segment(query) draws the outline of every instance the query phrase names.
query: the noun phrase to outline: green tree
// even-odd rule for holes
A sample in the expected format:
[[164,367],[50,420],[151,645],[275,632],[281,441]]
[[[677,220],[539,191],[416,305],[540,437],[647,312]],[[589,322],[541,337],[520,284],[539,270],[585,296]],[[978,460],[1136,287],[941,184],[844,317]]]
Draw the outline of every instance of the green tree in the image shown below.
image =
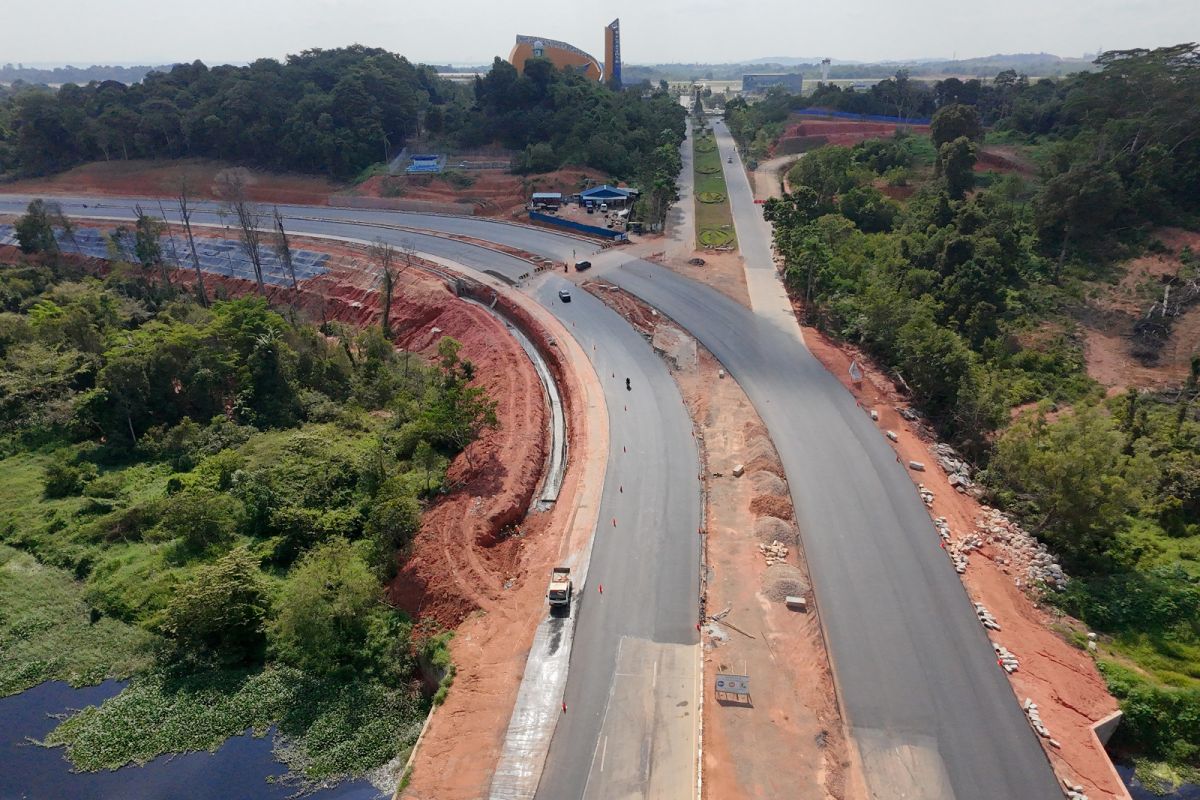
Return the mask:
[[963,136],[972,141],[980,141],[984,135],[978,112],[974,106],[958,103],[953,103],[939,109],[933,116],[930,126],[930,136],[936,148],[940,150],[942,146]]
[[372,503],[365,527],[365,532],[372,541],[375,551],[375,560],[385,577],[390,578],[394,571],[397,553],[409,544],[419,528],[421,519],[421,509],[412,489],[401,480],[394,478],[384,483]]
[[1144,454],[1127,455],[1124,438],[1112,417],[1097,406],[1081,405],[1051,423],[1043,413],[1024,415],[1000,437],[988,473],[1008,503],[1035,521],[1035,530],[1047,539],[1074,564],[1093,568],[1102,560],[1117,531],[1124,525],[1124,514],[1133,508],[1152,475],[1152,468]]
[[281,660],[320,675],[327,675],[352,666],[360,658],[370,630],[372,619],[384,611],[379,583],[367,564],[348,541],[339,538],[330,541],[309,552],[290,573],[276,603],[276,616],[269,629],[271,648]]
[[256,559],[247,548],[238,547],[210,564],[202,566],[174,592],[163,614],[160,631],[182,651],[191,655],[213,656],[227,663],[253,661],[261,658],[265,643],[265,626],[270,607],[267,586]]
[[[497,402],[488,397],[484,388],[468,385],[474,377],[474,366],[470,361],[459,359],[460,343],[449,337],[443,337],[438,345],[439,361],[439,378],[424,409],[425,421],[434,438],[461,452],[486,429],[499,427],[499,421],[496,414]],[[468,463],[474,465],[468,450]]]
[[135,229],[135,254],[143,268],[148,272],[158,271],[161,275],[164,287],[169,284],[169,276],[163,253],[161,238],[166,229],[165,223],[161,220],[145,213],[140,205],[135,205],[136,218]]
[[35,199],[29,203],[25,214],[16,221],[15,234],[22,252],[27,253],[59,253],[59,247],[54,233],[52,221],[55,215],[53,208],[41,199]]
[[229,540],[235,531],[241,511],[241,504],[229,494],[198,488],[193,488],[168,497],[163,502],[162,514],[159,524],[160,535],[168,539],[179,539],[188,549],[198,552]]
[[946,180],[948,197],[960,201],[975,185],[974,168],[977,158],[976,146],[966,137],[960,137],[942,145],[938,151],[937,174]]

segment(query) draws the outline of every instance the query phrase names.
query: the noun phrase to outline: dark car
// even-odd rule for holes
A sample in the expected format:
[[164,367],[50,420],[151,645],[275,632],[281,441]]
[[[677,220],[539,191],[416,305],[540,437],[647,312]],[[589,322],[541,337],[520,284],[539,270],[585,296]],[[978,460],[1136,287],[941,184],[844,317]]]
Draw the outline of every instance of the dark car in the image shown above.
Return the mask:
[[576,262],[575,267],[576,271],[584,271],[591,268],[592,265],[590,261],[584,260]]
[[561,289],[558,291],[558,295],[561,301],[565,303],[570,302],[572,299],[570,291],[566,289]]

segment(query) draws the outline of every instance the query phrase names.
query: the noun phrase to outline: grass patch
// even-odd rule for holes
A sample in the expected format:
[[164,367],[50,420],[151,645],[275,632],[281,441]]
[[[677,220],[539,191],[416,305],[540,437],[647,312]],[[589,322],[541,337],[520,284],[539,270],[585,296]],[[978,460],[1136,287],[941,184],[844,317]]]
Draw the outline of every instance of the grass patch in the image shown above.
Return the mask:
[[92,621],[90,610],[84,599],[84,587],[65,571],[43,565],[31,556],[0,544],[0,696],[14,694],[48,680],[62,680],[74,686],[94,684],[108,678],[125,678],[148,665],[154,637],[138,628],[107,617]]
[[695,191],[695,204],[697,239],[699,248],[736,246],[736,239],[728,196],[728,191],[723,172],[720,154],[711,135],[698,135],[693,136]]
[[318,679],[293,668],[270,666],[256,671],[226,670],[177,675],[165,670],[153,670],[137,678],[119,695],[64,720],[46,737],[45,744],[65,746],[71,762],[83,770],[115,769],[128,764],[143,764],[162,754],[217,749],[226,739],[249,730],[261,737],[274,725],[282,736],[276,753],[294,772],[314,781],[358,774],[388,761],[414,743],[429,703],[408,689],[388,689],[377,683],[340,678]]

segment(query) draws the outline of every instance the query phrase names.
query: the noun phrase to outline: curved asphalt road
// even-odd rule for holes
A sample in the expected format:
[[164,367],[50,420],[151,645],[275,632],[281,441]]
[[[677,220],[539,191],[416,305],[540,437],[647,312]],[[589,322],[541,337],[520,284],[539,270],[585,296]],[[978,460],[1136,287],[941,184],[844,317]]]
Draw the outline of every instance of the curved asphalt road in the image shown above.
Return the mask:
[[645,261],[630,261],[607,271],[604,277],[645,300],[696,336],[740,382],[766,424],[786,470],[845,711],[874,797],[1036,800],[1063,797],[1049,764],[1015,699],[959,579],[939,545],[939,539],[907,473],[866,413],[794,335],[715,291]]
[[[419,250],[454,260],[481,271],[491,271],[511,281],[529,270],[529,264],[519,259],[466,243],[407,231],[389,231],[385,226],[400,226],[468,236],[520,249],[560,261],[566,261],[598,251],[601,247],[593,242],[549,230],[479,218],[392,211],[314,206],[279,205],[291,234],[313,233],[371,240],[378,236],[396,245],[407,238]],[[134,218],[134,206],[140,203],[148,214],[159,216],[159,198],[133,198],[45,196],[47,200],[57,201],[68,216]],[[194,223],[232,225],[231,216],[218,213],[219,204],[209,201],[195,201]],[[0,195],[0,214],[23,214],[33,195]],[[178,210],[168,197],[160,200],[169,222],[178,223]],[[272,204],[258,203],[260,209],[269,210]]]
[[[569,710],[558,723],[538,792],[545,800],[567,800],[586,796],[644,796],[641,791],[616,795],[601,790],[627,778],[635,778],[639,765],[617,755],[618,746],[652,746],[657,719],[629,720],[622,732],[621,742],[607,743],[609,757],[601,768],[606,709],[629,700],[613,689],[618,680],[638,681],[636,676],[618,676],[618,653],[638,652],[647,655],[658,650],[654,645],[687,645],[694,655],[698,608],[700,493],[698,456],[687,411],[665,364],[634,329],[601,301],[554,274],[535,287],[534,296],[566,324],[591,359],[603,384],[609,413],[610,453],[598,526],[592,548],[587,587],[583,587],[575,607],[576,627],[565,698]],[[670,710],[683,715],[689,730],[695,725],[694,702],[688,697],[686,706]],[[686,752],[681,754],[689,768],[694,752],[689,741],[678,742]],[[574,289],[571,304],[558,301],[559,288]],[[643,663],[648,690],[651,666]],[[632,390],[625,390],[625,377],[630,377]]]

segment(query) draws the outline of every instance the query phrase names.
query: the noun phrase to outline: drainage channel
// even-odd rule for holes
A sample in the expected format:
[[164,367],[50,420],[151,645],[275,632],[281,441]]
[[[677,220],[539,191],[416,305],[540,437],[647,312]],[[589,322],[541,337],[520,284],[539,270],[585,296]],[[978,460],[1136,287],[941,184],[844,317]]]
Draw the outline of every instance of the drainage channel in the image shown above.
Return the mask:
[[567,439],[564,407],[557,385],[542,355],[535,344],[518,328],[492,306],[467,297],[461,299],[481,307],[503,322],[509,332],[521,345],[532,362],[541,382],[551,411],[551,442],[541,489],[534,504],[535,510],[546,510],[557,500],[562,484],[567,463]]

